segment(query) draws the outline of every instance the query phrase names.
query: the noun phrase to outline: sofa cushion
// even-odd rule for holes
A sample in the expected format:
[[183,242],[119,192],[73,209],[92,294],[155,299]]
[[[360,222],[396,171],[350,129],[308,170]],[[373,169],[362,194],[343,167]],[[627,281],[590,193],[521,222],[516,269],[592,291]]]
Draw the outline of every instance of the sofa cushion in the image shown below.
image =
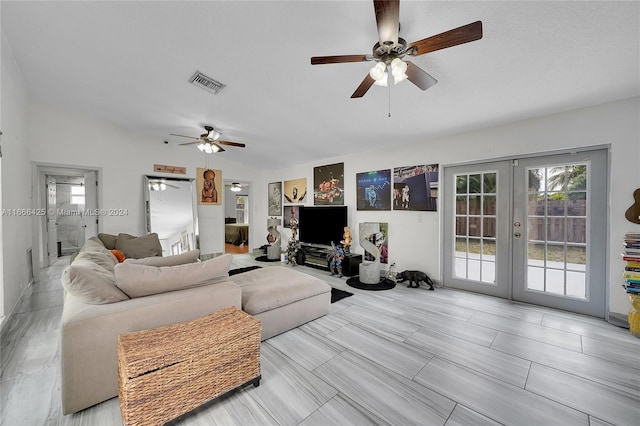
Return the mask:
[[118,261],[116,257],[109,251],[105,249],[101,250],[94,250],[96,251],[83,250],[78,253],[73,262],[75,262],[79,260],[83,260],[95,263],[113,274],[114,268]]
[[141,258],[153,256],[162,256],[162,247],[159,241],[157,233],[152,233],[144,236],[136,237],[128,234],[120,233],[116,240],[114,248],[123,251],[127,259],[128,258]]
[[331,286],[322,280],[311,275],[281,266],[272,266],[234,275],[230,279],[242,287],[242,309],[251,315],[255,315],[325,293],[331,293]]
[[113,303],[129,299],[128,296],[116,287],[114,273],[109,271],[96,263],[89,260],[76,258],[74,262],[62,272],[62,285],[67,292],[88,304],[104,304]]
[[138,259],[126,259],[125,262],[132,264],[140,264],[150,266],[172,266],[192,263],[197,261],[200,253],[198,249],[188,251],[177,255],[167,256],[166,257],[158,256],[147,257]]
[[228,272],[232,259],[231,255],[226,254],[206,261],[172,266],[151,266],[129,262],[121,263],[115,266],[116,285],[131,298],[139,297],[217,283],[228,279]]
[[99,233],[98,235],[98,239],[103,243],[104,247],[110,250],[115,249],[117,237],[117,235],[108,234],[104,233]]

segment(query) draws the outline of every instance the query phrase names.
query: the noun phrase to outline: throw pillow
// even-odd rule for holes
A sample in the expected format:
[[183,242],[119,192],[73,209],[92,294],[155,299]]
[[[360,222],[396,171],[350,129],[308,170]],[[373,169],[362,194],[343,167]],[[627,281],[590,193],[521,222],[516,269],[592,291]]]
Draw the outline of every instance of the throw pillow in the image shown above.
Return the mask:
[[115,249],[120,250],[125,254],[126,258],[136,258],[136,259],[154,256],[162,256],[162,247],[159,241],[157,233],[152,233],[144,236],[136,237],[126,234],[120,233],[116,240]]
[[118,262],[119,263],[120,263],[124,262],[126,258],[125,253],[120,250],[114,249],[110,251],[116,258]]
[[164,257],[160,256],[147,257],[139,259],[126,259],[126,263],[140,264],[150,266],[173,266],[197,262],[200,251],[196,249],[176,255],[168,256]]
[[113,303],[129,299],[128,296],[116,287],[114,274],[97,264],[88,260],[76,259],[73,264],[68,267],[63,271],[62,278],[62,283],[65,290],[72,295],[77,297],[87,304],[104,304]]
[[104,233],[99,233],[98,236],[99,240],[104,244],[104,247],[110,250],[115,249],[116,242],[117,238],[117,235],[108,234]]
[[127,262],[116,265],[115,269],[116,285],[125,293],[132,298],[212,284],[222,281],[227,279],[232,256],[227,254],[205,261],[173,266],[163,266],[159,267]]

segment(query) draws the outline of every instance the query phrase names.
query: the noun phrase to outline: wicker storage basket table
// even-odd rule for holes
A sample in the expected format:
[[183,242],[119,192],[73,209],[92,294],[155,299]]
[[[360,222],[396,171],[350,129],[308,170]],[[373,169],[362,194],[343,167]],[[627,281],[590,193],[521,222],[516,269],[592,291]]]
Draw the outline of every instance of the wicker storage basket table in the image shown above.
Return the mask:
[[126,425],[143,425],[162,424],[196,408],[205,402],[243,385],[251,383],[258,387],[260,379],[260,347],[261,325],[259,320],[234,307],[230,307],[193,321],[152,329],[122,334],[118,340],[119,399],[123,420]]

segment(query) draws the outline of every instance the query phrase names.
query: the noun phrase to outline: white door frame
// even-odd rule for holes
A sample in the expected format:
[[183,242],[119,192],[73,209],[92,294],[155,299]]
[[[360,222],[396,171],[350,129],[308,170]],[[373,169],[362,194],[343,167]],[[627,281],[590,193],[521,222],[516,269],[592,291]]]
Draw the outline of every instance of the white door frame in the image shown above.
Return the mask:
[[[475,166],[479,168],[484,164],[502,161],[509,161],[552,156],[556,155],[581,153],[588,155],[589,151],[605,150],[605,158],[600,167],[604,167],[605,180],[598,183],[597,191],[601,191],[606,197],[605,203],[606,205],[604,222],[607,226],[603,226],[597,239],[602,239],[605,252],[604,256],[604,262],[601,267],[603,271],[602,275],[604,282],[604,299],[603,303],[604,313],[596,316],[607,318],[609,311],[610,290],[609,273],[609,251],[608,226],[610,220],[609,195],[610,187],[609,183],[610,169],[609,146],[601,145],[579,149],[563,150],[517,156],[513,156],[469,162],[446,164],[441,164],[441,172],[445,175],[447,168],[466,166]],[[452,213],[443,207],[441,213],[441,246],[442,253],[440,265],[441,269],[440,278],[445,286],[447,285],[445,271],[447,261],[445,258],[448,254],[446,250],[450,250],[451,242],[447,246],[448,228],[452,223],[446,220],[446,215]],[[455,193],[455,185],[451,189],[452,183],[443,178],[440,184],[443,196],[443,205],[444,207],[445,193]],[[510,278],[513,279],[513,234],[509,238],[509,258]],[[513,222],[514,208],[511,201],[508,214],[509,220]],[[513,300],[513,293],[508,297]],[[513,200],[513,194],[509,197]]]
[[[100,182],[102,175],[102,169],[94,167],[32,162],[33,202],[33,208],[46,211],[46,189],[44,183],[46,175],[73,176],[85,176],[86,173],[95,172],[97,177],[97,182]],[[47,243],[48,245],[46,224],[47,216],[33,216],[32,246],[38,250],[33,250],[32,263],[33,261],[34,280],[39,282],[40,270],[47,266]],[[96,205],[92,207],[84,206],[88,209],[91,208],[98,209],[101,204],[101,189],[98,184],[95,200]],[[102,229],[102,223],[99,216],[95,216],[97,223],[97,233]]]

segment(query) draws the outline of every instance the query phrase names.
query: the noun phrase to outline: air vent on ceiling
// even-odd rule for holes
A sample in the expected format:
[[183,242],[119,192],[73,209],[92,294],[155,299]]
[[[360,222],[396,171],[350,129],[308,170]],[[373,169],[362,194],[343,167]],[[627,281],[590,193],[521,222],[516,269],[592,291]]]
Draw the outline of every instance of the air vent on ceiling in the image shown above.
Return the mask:
[[193,84],[197,86],[214,94],[218,94],[226,85],[215,80],[205,75],[198,71],[188,80]]

